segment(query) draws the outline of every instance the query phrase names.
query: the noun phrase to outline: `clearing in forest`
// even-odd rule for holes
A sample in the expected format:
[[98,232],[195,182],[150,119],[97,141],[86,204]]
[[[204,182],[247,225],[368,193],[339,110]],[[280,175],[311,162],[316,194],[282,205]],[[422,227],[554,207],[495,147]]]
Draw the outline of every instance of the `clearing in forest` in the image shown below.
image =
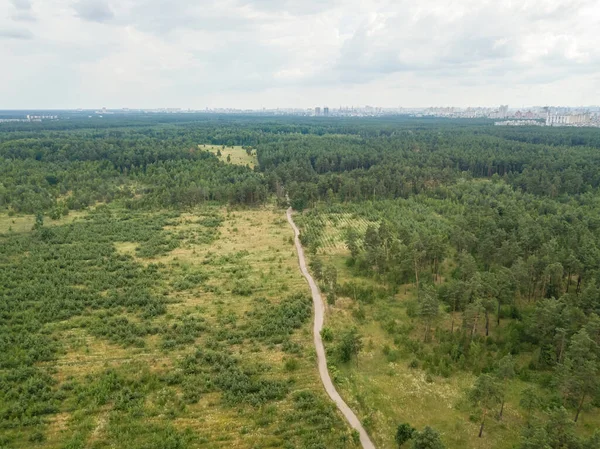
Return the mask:
[[207,150],[216,155],[220,154],[219,159],[222,161],[237,165],[249,166],[251,169],[257,164],[256,150],[252,149],[249,155],[248,151],[241,146],[237,146],[215,145],[203,144],[198,147],[203,150]]
[[[25,233],[30,232],[36,223],[36,217],[33,215],[11,215],[2,213],[4,214],[0,214],[0,234],[21,233]],[[58,220],[53,220],[47,217],[44,217],[44,226],[57,226],[70,223],[84,216],[87,212],[79,211],[69,211],[69,215],[61,216]]]
[[320,254],[339,253],[346,254],[347,247],[345,242],[347,233],[351,230],[363,236],[369,225],[377,226],[378,223],[370,221],[364,218],[351,213],[306,213],[295,218],[302,227],[303,234],[302,238],[304,246],[314,246]]
[[[57,225],[43,231],[31,231],[28,224],[7,251],[13,268],[12,278],[34,273],[33,282],[45,281],[44,310],[32,303],[31,313],[43,313],[44,331],[30,338],[51,339],[53,353],[37,366],[34,376],[46,393],[28,399],[18,398],[8,406],[45,407],[53,410],[31,426],[8,430],[1,440],[16,448],[40,447],[164,447],[165,440],[181,448],[232,448],[303,447],[355,448],[349,429],[324,391],[316,369],[311,329],[312,303],[306,284],[299,271],[290,228],[282,211],[271,206],[249,210],[234,210],[223,207],[201,206],[186,213],[129,211],[106,205],[71,224]],[[59,269],[61,276],[45,276]],[[18,298],[18,289],[6,293]],[[73,298],[88,304],[84,309]]]

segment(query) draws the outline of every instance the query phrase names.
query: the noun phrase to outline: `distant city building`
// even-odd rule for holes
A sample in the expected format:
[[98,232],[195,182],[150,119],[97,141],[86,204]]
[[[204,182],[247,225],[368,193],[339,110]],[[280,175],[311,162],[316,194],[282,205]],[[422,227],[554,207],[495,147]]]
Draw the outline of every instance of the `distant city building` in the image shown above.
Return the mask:
[[546,120],[546,126],[579,126],[586,125],[590,123],[590,113],[559,114],[554,114],[548,113]]
[[58,116],[54,115],[27,115],[25,120],[20,120],[23,121],[36,122],[40,122],[44,120],[58,120]]
[[500,107],[499,108],[492,111],[488,114],[488,117],[491,118],[504,119],[508,117],[508,105],[500,105]]
[[505,120],[507,121],[495,122],[496,127],[497,126],[544,126],[543,122],[535,120]]
[[329,114],[329,107],[324,107],[323,112],[324,116],[328,116]]
[[321,114],[321,108],[319,107],[315,107],[314,115],[316,116],[320,116]]

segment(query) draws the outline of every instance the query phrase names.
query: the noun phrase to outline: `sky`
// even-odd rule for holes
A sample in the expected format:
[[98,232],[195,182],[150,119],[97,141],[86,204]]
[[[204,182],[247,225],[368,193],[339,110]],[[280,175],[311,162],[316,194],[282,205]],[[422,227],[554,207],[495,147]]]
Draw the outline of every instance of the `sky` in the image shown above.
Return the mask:
[[217,0],[0,0],[0,109],[57,108],[142,108],[177,107],[198,109],[222,107],[243,108],[374,106],[393,107],[464,106],[600,105],[600,0]]

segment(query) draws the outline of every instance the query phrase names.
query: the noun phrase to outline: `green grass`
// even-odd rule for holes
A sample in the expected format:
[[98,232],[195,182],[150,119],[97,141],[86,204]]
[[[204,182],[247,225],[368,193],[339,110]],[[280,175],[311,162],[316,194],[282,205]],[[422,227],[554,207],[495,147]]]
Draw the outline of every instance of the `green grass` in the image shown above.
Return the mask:
[[[35,215],[10,215],[6,213],[0,213],[0,234],[11,233],[26,233],[31,231],[36,221]],[[53,220],[48,217],[44,217],[44,226],[59,226],[74,222],[87,214],[83,211],[70,211],[68,215],[64,216],[57,220]]]
[[[207,150],[214,154],[221,153],[220,160],[226,162],[233,164],[246,166],[247,165],[252,169],[257,163],[256,154],[256,150],[253,150],[251,155],[247,154],[246,150],[239,146],[231,146],[215,145],[203,144],[198,147],[203,150]],[[230,158],[228,162],[228,157]]]

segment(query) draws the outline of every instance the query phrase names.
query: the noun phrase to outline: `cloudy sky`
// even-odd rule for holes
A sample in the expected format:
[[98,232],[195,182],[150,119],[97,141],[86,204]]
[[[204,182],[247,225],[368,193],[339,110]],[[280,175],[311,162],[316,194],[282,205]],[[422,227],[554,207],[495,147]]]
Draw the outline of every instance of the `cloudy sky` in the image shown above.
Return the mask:
[[0,109],[18,108],[223,107],[253,108],[358,105],[399,106],[466,105],[583,105],[600,104],[600,0],[591,0],[203,0],[0,0]]

